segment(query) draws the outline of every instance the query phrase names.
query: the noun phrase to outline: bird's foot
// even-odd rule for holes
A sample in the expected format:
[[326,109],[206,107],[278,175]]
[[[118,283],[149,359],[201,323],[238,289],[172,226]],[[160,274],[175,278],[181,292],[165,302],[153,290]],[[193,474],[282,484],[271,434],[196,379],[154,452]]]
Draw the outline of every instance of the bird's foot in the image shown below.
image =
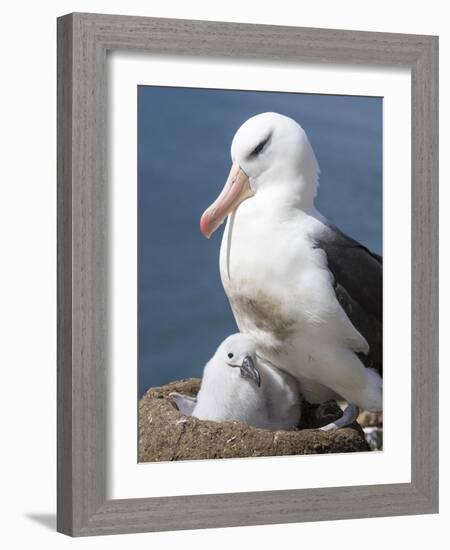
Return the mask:
[[355,422],[359,414],[359,408],[356,404],[349,403],[343,412],[342,416],[334,421],[318,429],[326,432],[335,430],[339,428],[345,427]]
[[177,409],[183,414],[189,416],[191,415],[195,407],[197,402],[196,398],[178,393],[179,392],[170,392],[169,397],[176,406]]
[[327,432],[336,430],[339,426],[334,422],[332,422],[328,424],[319,428],[320,432],[321,431]]

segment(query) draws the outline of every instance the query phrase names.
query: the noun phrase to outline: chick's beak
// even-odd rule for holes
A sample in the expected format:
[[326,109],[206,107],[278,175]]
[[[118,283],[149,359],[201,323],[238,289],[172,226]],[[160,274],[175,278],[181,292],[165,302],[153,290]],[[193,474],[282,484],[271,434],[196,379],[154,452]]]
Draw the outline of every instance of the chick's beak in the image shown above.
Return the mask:
[[244,356],[244,358],[242,363],[240,367],[240,373],[242,377],[253,381],[259,388],[261,384],[261,379],[260,374],[254,363],[253,359],[250,355]]

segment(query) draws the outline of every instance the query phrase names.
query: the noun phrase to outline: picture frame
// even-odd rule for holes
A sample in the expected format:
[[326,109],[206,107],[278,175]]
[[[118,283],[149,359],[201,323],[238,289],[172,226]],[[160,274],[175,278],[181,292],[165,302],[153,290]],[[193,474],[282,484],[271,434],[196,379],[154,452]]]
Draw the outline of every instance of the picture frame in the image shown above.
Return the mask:
[[[58,388],[57,531],[73,536],[207,528],[430,513],[438,512],[438,121],[438,37],[429,36],[123,16],[75,13],[58,18]],[[412,307],[411,482],[393,484],[109,500],[107,496],[106,394],[108,351],[108,207],[107,153],[106,149],[107,97],[106,53],[113,50],[131,50],[153,54],[230,57],[261,60],[404,67],[411,69],[412,247]]]

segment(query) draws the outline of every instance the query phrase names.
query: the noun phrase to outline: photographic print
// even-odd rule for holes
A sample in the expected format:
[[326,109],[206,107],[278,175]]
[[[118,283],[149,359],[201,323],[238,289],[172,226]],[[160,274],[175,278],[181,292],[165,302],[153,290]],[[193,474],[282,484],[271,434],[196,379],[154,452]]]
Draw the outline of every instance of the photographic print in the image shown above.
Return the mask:
[[382,183],[382,98],[318,94],[138,86],[138,320],[139,462],[382,451],[382,362]]

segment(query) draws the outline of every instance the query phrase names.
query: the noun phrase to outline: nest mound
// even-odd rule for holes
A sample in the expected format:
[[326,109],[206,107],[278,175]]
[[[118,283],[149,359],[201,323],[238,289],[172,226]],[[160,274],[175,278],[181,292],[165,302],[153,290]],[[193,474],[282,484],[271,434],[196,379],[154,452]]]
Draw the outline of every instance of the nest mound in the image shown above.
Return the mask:
[[304,410],[301,424],[296,431],[273,431],[255,428],[241,422],[220,422],[205,421],[182,415],[169,398],[169,394],[174,391],[189,395],[196,396],[200,386],[200,379],[189,379],[173,382],[164,386],[150,389],[139,401],[139,462],[171,461],[180,460],[271,456],[357,452],[368,451],[369,449],[360,426],[356,423],[351,426],[331,432],[321,432],[317,428],[339,417],[342,413],[337,406],[327,411],[327,417],[317,421],[313,407],[309,407]]

